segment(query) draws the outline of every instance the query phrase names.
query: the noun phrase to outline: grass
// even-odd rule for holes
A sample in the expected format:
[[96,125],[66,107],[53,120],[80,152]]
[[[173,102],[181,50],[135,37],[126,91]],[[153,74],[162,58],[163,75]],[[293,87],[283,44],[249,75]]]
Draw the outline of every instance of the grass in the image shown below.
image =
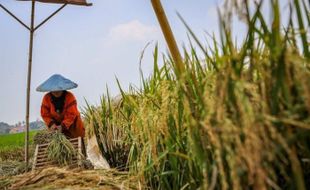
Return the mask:
[[[23,147],[24,145],[25,137],[25,133],[18,133],[14,134],[10,134],[0,135],[0,145],[1,145],[0,149],[12,148],[19,147]],[[37,132],[38,131],[30,131],[29,135],[30,141],[31,144],[33,139],[33,138]]]
[[[24,152],[24,145],[25,133],[18,133],[16,134],[10,134],[0,135],[0,160],[6,161],[7,160],[12,160],[23,161],[24,157],[23,158]],[[29,133],[30,145],[31,145],[33,141],[33,138],[37,132],[38,131],[32,131]]]
[[[112,99],[107,91],[99,106],[88,105],[84,113],[88,136],[95,135],[102,153],[107,158],[110,165],[126,167],[129,173],[138,177],[143,186],[153,189],[264,189],[297,189],[304,190],[310,187],[309,177],[310,143],[310,100],[309,41],[306,28],[310,25],[309,15],[310,5],[304,0],[290,2],[290,21],[287,26],[282,26],[279,4],[277,0],[268,1],[272,14],[272,18],[265,18],[262,12],[262,0],[250,6],[248,1],[227,1],[225,12],[221,15],[221,39],[211,39],[212,43],[203,44],[195,35],[188,24],[181,18],[190,35],[191,49],[184,49],[184,63],[186,70],[179,76],[170,55],[163,55],[164,65],[159,67],[159,56],[157,46],[154,52],[154,72],[149,78],[142,77],[142,88],[131,87],[128,93],[119,88],[123,98],[118,101]],[[237,47],[233,39],[230,26],[232,14],[238,14],[249,28],[243,44]],[[198,56],[198,51],[202,51],[203,57]],[[115,158],[122,158],[122,164]]]

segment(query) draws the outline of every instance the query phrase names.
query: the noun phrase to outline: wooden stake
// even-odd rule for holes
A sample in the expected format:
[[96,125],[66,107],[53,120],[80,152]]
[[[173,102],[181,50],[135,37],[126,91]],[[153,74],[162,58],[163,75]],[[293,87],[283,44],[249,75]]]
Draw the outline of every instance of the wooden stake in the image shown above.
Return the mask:
[[33,171],[34,171],[37,163],[37,159],[39,151],[39,145],[36,145],[35,154],[34,155],[34,159],[32,165],[33,163],[32,170]]
[[27,96],[26,103],[26,121],[25,140],[25,157],[26,167],[28,167],[29,161],[29,121],[30,103],[30,98],[31,80],[32,66],[33,48],[34,27],[35,9],[35,0],[32,0],[31,17],[30,35],[29,48],[28,70],[27,83],[27,88],[26,92]]
[[166,41],[170,52],[173,59],[175,63],[177,70],[179,76],[181,76],[183,74],[185,69],[183,61],[175,39],[168,20],[161,3],[160,0],[151,0],[152,4],[154,10],[160,25]]

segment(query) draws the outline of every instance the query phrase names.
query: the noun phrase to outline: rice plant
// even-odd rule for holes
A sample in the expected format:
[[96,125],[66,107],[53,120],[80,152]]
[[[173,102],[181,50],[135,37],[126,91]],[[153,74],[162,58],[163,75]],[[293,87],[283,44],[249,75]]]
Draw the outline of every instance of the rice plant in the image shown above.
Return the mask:
[[[142,88],[130,87],[130,92],[124,92],[120,86],[122,98],[115,106],[108,94],[102,99],[101,106],[97,107],[89,105],[84,114],[89,136],[95,134],[104,156],[108,157],[115,156],[124,149],[126,158],[121,161],[132,175],[139,176],[140,181],[146,188],[157,189],[295,189],[310,189],[309,163],[310,159],[310,97],[309,44],[308,35],[310,22],[309,15],[309,3],[303,0],[295,0],[290,3],[290,19],[287,26],[282,27],[280,7],[278,0],[271,0],[267,2],[272,9],[272,18],[270,23],[262,13],[262,0],[250,5],[248,0],[242,1],[227,1],[227,14],[219,14],[221,19],[221,40],[212,39],[213,45],[206,48],[196,36],[184,19],[180,16],[191,37],[191,49],[184,51],[185,72],[181,77],[177,77],[175,65],[169,55],[163,57],[164,65],[159,68],[158,61],[159,57],[157,46],[154,53],[154,72],[148,79],[142,77]],[[239,49],[232,38],[230,25],[231,18],[233,12],[242,16],[248,28],[246,38]],[[202,51],[204,57],[198,57],[198,51]],[[116,152],[114,147],[119,147]],[[195,49],[195,43],[199,49]]]

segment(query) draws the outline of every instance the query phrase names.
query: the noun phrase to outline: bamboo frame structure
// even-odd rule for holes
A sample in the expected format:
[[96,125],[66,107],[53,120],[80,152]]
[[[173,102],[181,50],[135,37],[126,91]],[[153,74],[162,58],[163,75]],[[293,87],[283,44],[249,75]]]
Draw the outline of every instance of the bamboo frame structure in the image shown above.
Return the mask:
[[[29,116],[30,110],[31,82],[32,72],[33,50],[34,34],[37,29],[38,29],[59,12],[68,4],[66,3],[64,4],[58,9],[36,26],[35,25],[35,8],[36,2],[35,0],[31,0],[31,20],[30,27],[28,26],[10,11],[1,4],[0,3],[0,8],[1,8],[11,16],[29,31],[29,44],[28,65],[27,77],[26,102],[26,115],[25,120],[26,118],[25,137],[25,161],[27,167],[29,164]],[[91,6],[91,4],[87,4],[86,6]]]
[[[57,163],[57,162],[49,160],[48,158],[48,154],[47,150],[50,143],[46,143],[44,144],[40,144],[36,145],[36,151],[35,149],[34,159],[32,165],[32,171],[34,171],[38,169],[40,169],[51,166],[59,166]],[[83,156],[87,156],[84,154],[85,146],[83,143],[83,139],[80,137],[77,138],[69,139],[70,142],[77,153],[77,154],[73,159],[71,164],[70,162],[70,168],[77,167],[83,167],[83,163],[82,160]]]

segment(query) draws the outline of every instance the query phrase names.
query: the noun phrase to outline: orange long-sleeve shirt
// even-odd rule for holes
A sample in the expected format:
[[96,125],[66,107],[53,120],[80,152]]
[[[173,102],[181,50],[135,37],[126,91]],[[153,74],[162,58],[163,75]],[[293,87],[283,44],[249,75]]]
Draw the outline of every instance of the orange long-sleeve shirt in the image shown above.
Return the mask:
[[55,109],[55,107],[52,102],[52,94],[48,93],[44,96],[41,107],[41,115],[45,123],[48,127],[50,127],[54,124],[56,124],[61,125],[63,129],[63,133],[70,138],[83,137],[85,136],[85,131],[81,117],[77,107],[77,103],[75,98],[73,94],[70,92],[66,91],[63,109],[61,113],[57,113]]

